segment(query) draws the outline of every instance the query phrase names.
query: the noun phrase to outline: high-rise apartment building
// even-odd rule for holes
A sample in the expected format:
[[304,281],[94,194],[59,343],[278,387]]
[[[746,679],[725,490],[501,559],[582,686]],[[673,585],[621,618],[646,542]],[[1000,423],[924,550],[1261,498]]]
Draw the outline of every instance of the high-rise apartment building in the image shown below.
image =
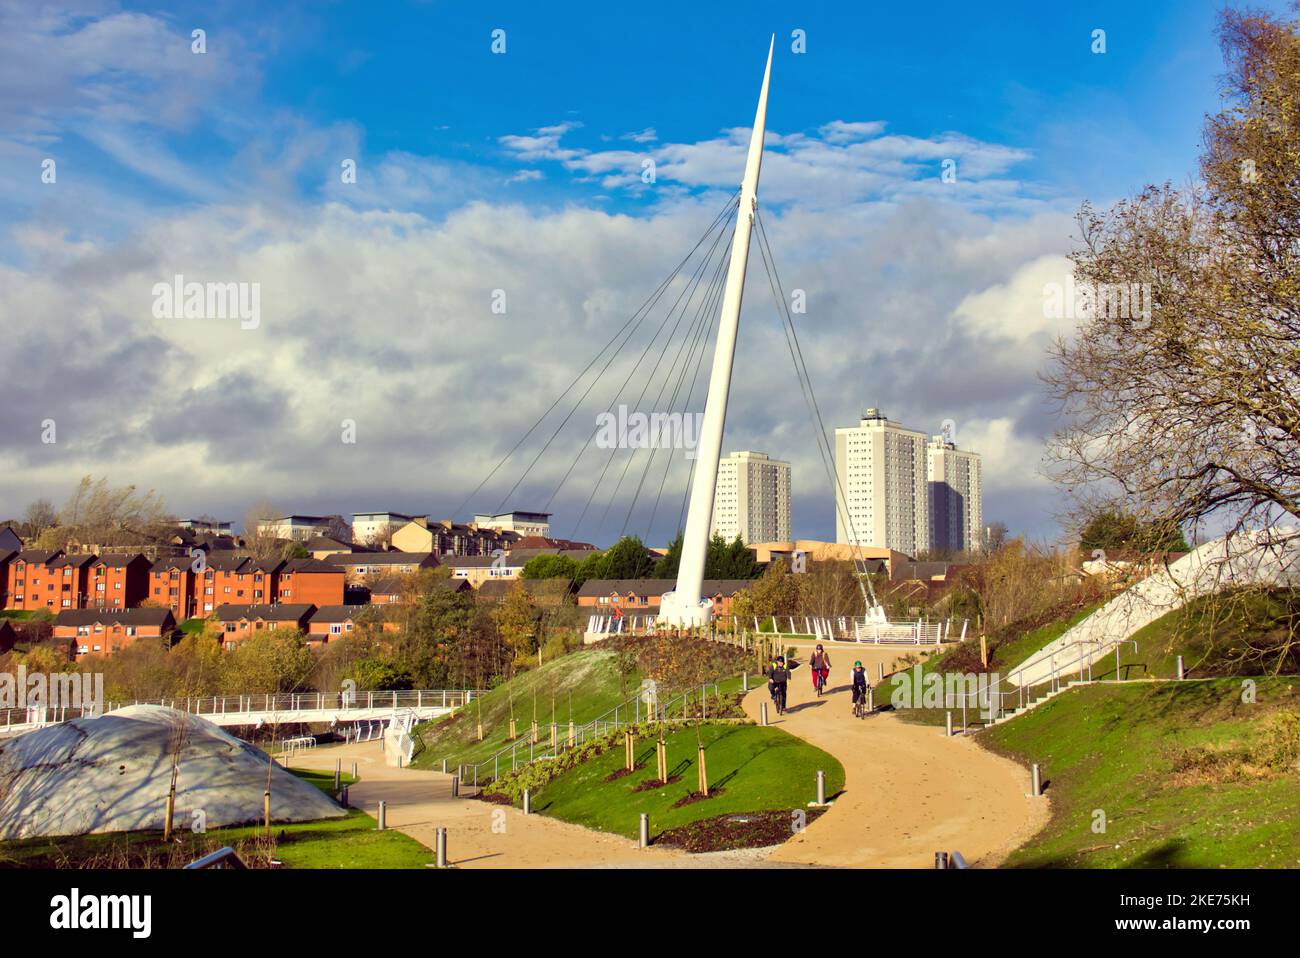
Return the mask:
[[932,437],[889,420],[875,408],[867,410],[858,426],[836,429],[837,507],[837,541],[893,549],[914,556],[933,550],[967,551],[979,547],[982,522],[981,460],[978,454],[959,449],[943,436]]
[[982,504],[981,459],[978,453],[961,450],[942,436],[934,436],[927,445],[927,477],[929,489],[930,535],[930,548],[934,550],[969,551],[978,548],[982,540]]
[[720,460],[713,512],[711,532],[731,541],[738,535],[746,543],[790,540],[791,533],[790,462],[772,459],[762,453],[741,450],[730,454]]

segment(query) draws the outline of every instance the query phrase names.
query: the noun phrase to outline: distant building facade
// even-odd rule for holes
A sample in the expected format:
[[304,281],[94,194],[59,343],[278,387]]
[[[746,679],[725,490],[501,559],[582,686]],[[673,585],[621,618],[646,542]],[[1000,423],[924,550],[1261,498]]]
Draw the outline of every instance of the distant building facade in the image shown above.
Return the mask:
[[914,557],[931,550],[971,551],[979,547],[983,520],[981,460],[979,454],[961,449],[943,436],[932,437],[889,420],[875,408],[867,410],[858,426],[836,429],[837,519],[837,542],[883,547]]
[[520,536],[549,536],[551,514],[543,512],[512,511],[498,514],[476,514],[473,521],[476,526],[483,529],[491,529],[516,533]]
[[961,450],[942,436],[934,436],[926,446],[930,541],[930,549],[962,552],[973,551],[981,546],[983,529],[981,458],[978,453]]
[[738,536],[746,543],[789,540],[791,533],[791,501],[790,462],[772,459],[760,452],[740,451],[729,454],[720,461],[712,516],[711,535],[716,534],[730,542]]

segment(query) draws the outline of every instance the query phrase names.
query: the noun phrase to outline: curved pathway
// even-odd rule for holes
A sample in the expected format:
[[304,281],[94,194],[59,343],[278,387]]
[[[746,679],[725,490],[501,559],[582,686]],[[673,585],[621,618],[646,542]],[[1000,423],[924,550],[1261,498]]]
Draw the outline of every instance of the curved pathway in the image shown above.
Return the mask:
[[[1028,772],[1020,765],[983,748],[965,736],[946,737],[941,728],[906,723],[888,711],[855,720],[842,654],[834,656],[830,693],[816,698],[806,666],[793,672],[787,714],[778,717],[769,705],[769,722],[834,755],[845,768],[845,787],[824,815],[770,854],[769,862],[831,866],[933,868],[935,851],[960,851],[969,864],[992,868],[1039,830],[1049,819],[1048,798],[1028,798]],[[757,720],[760,703],[769,699],[765,684],[744,699],[746,713]],[[862,659],[870,672],[874,664],[863,649]]]

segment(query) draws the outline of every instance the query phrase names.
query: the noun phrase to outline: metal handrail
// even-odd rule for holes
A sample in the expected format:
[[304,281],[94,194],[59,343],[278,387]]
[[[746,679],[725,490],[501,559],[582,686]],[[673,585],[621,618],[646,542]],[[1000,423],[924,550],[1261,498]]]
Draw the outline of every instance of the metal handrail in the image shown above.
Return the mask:
[[217,868],[224,869],[234,869],[245,870],[247,866],[231,846],[226,846],[218,850],[210,853],[184,866],[182,870],[200,870]]
[[[563,748],[558,731],[559,723],[539,723],[539,729],[554,725],[556,746],[552,751],[549,743],[542,740],[524,743],[518,740],[478,763],[458,765],[457,770],[458,780],[468,787],[475,787],[499,777],[501,760],[509,752],[512,770],[518,767],[518,750],[521,746],[529,748],[529,756],[523,764],[555,759]],[[590,721],[574,728],[575,745],[583,745],[589,735],[599,735],[642,721],[640,706],[641,696],[638,694]],[[684,713],[686,702],[697,690],[692,686],[666,702],[655,701],[652,713],[648,703],[645,718],[658,721],[668,721],[668,714],[681,702]],[[632,703],[636,705],[635,721],[619,720],[619,713]],[[718,683],[714,682],[700,685],[701,690],[712,688],[717,695]],[[479,769],[492,765],[492,774],[480,776]],[[538,745],[542,746],[538,755]]]

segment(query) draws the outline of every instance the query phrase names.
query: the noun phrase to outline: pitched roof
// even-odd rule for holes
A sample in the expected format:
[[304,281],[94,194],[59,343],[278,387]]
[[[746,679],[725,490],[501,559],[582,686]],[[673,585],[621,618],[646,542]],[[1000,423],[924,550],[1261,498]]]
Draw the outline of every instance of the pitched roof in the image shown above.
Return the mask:
[[[577,593],[579,597],[586,597],[608,595],[617,592],[621,594],[632,593],[639,595],[661,595],[676,588],[676,579],[645,579],[595,579],[587,580]],[[756,580],[750,579],[705,579],[702,584],[701,593],[708,596],[718,595],[729,596],[740,590],[750,588]]]
[[280,572],[285,573],[315,573],[342,574],[343,570],[336,565],[313,558],[297,558],[286,561]]
[[299,621],[317,607],[312,604],[234,604],[226,603],[218,606],[214,614],[218,621],[236,621],[241,619],[275,621]]
[[431,552],[403,552],[395,550],[371,552],[338,553],[326,556],[322,561],[334,565],[419,565],[433,559],[434,566],[438,562]]
[[45,564],[63,553],[61,550],[22,550],[13,557],[16,561],[22,561],[28,563]]
[[127,566],[138,560],[144,559],[147,561],[146,557],[139,553],[132,554],[116,553],[111,553],[97,557],[96,565],[101,564],[113,568],[122,568]]
[[443,563],[455,568],[489,568],[495,563],[499,563],[498,567],[507,568],[521,568],[527,559],[510,554],[499,556],[444,556]]
[[360,613],[369,607],[362,605],[331,605],[317,608],[310,618],[310,622],[339,623],[355,619]]
[[87,554],[67,555],[65,554],[47,563],[50,568],[59,568],[68,567],[79,568],[93,563],[97,557],[93,554]]
[[325,536],[317,536],[309,539],[304,543],[304,547],[309,551],[322,551],[332,549],[336,549],[348,552],[352,550],[353,546],[349,543],[345,543],[333,538]]
[[136,608],[120,610],[100,609],[66,610],[60,611],[55,618],[55,626],[81,626],[97,624],[148,625],[166,626],[175,622],[171,610],[154,608]]

